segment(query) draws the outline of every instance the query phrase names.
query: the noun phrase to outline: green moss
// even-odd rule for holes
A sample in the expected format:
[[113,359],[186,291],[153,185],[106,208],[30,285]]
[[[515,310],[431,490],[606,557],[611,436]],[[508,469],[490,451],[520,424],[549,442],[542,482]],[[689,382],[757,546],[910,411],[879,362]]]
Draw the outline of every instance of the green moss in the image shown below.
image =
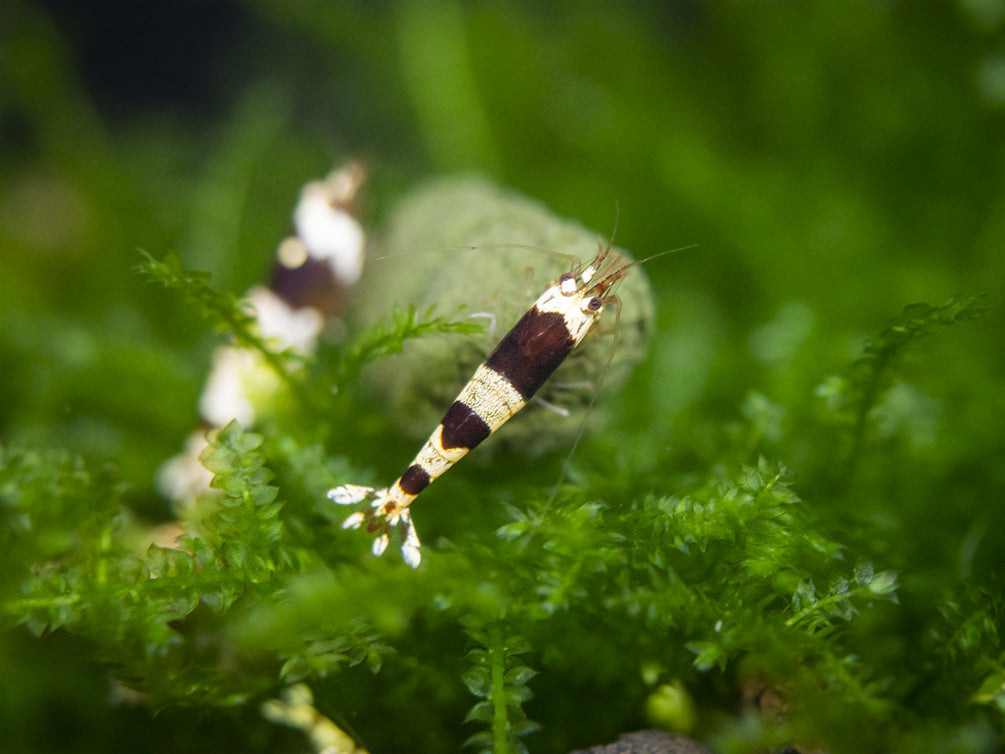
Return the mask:
[[[305,751],[303,735],[262,718],[259,705],[293,683],[310,684],[317,710],[374,752],[453,752],[465,744],[563,754],[647,725],[686,726],[719,754],[783,751],[992,754],[1005,748],[1005,572],[1005,440],[1003,136],[995,41],[1005,20],[996,3],[625,3],[455,3],[326,3],[148,4],[165,33],[150,34],[150,12],[97,15],[87,4],[5,2],[0,18],[0,258],[0,747],[19,752]],[[587,258],[610,232],[616,201],[621,210],[617,241],[640,255],[697,242],[699,248],[633,269],[624,286],[650,279],[655,310],[635,348],[626,308],[615,356],[632,376],[610,377],[557,495],[551,496],[567,440],[559,416],[530,406],[523,425],[554,452],[530,460],[499,438],[424,493],[413,511],[426,548],[419,571],[370,555],[367,535],[340,528],[346,512],[323,495],[334,484],[390,482],[491,345],[478,311],[494,311],[500,336],[564,263],[494,243],[523,242]],[[337,342],[306,359],[269,350],[246,316],[239,293],[263,280],[300,185],[345,157],[363,155],[373,169],[361,202],[367,228],[386,227],[381,247],[366,269],[378,285]],[[221,429],[208,456],[217,487],[180,516],[155,491],[155,470],[198,424],[198,398],[213,348],[229,337],[255,352],[281,390],[256,427]],[[466,181],[470,196],[443,183],[395,208],[406,187],[459,166],[520,190],[518,196]],[[398,411],[369,384],[380,369],[402,372],[419,385]],[[425,300],[381,290],[382,271],[409,263]],[[430,377],[402,367],[414,345],[447,358]],[[602,364],[610,351],[610,311],[590,357],[573,368]],[[138,246],[152,251],[145,277],[135,273]],[[555,215],[579,218],[594,231],[568,230]],[[466,300],[471,291],[500,291],[500,302]],[[563,390],[552,401],[570,407],[582,394]],[[430,415],[393,423],[427,402]],[[477,244],[477,252],[429,250]]]
[[[861,643],[896,617],[900,577],[878,554],[817,516],[783,464],[762,457],[753,465],[723,464],[699,477],[662,466],[658,456],[637,457],[628,475],[603,448],[627,431],[617,426],[576,462],[568,483],[552,498],[529,477],[500,478],[473,508],[456,502],[470,484],[459,474],[440,508],[417,503],[416,518],[446,535],[428,540],[423,566],[415,573],[391,559],[374,560],[364,533],[340,530],[344,511],[322,496],[336,482],[360,481],[354,429],[373,409],[357,400],[369,364],[403,364],[393,355],[446,334],[470,332],[470,323],[400,312],[337,347],[329,346],[307,370],[302,356],[268,351],[234,297],[215,292],[202,275],[150,260],[144,268],[158,282],[179,288],[284,379],[295,399],[254,435],[232,424],[211,434],[201,462],[214,474],[212,488],[184,516],[177,546],[134,545],[148,536],[134,530],[114,472],[96,473],[68,453],[5,452],[0,480],[8,584],[2,608],[8,620],[39,635],[59,631],[85,637],[119,682],[149,694],[156,704],[241,705],[281,683],[337,681],[367,704],[353,707],[364,738],[407,701],[392,689],[426,687],[458,723],[434,733],[441,746],[456,746],[462,736],[485,751],[525,751],[525,741],[566,724],[553,695],[570,684],[618,684],[627,696],[619,727],[644,712],[667,726],[710,731],[709,697],[684,711],[669,710],[666,689],[701,686],[703,676],[713,674],[729,685],[761,684],[777,689],[786,717],[758,716],[754,728],[719,726],[716,735],[726,751],[820,737],[838,752],[848,745],[845,720],[855,719],[879,742],[882,720],[907,713],[900,699],[910,686],[892,663],[903,649]],[[980,314],[980,302],[969,299],[939,307],[910,306],[878,335],[827,395],[828,429],[805,440],[848,449],[846,459],[865,455],[882,415],[873,411],[896,384],[906,349],[928,334]],[[967,599],[944,601],[932,666],[955,674],[956,699],[933,695],[960,712],[970,706],[999,715],[1003,670],[996,626],[1000,613],[997,597],[970,587]],[[736,433],[737,449],[788,439],[785,419],[764,395],[751,394],[744,408],[748,431]],[[302,422],[320,408],[345,456],[329,459]],[[613,713],[602,695],[579,699],[582,731]],[[422,717],[405,717],[383,744],[393,747],[425,732]],[[463,722],[479,724],[483,730],[464,733]]]
[[[603,234],[592,233],[577,223],[557,218],[545,206],[478,178],[444,178],[413,190],[398,204],[376,246],[360,289],[351,319],[362,325],[385,318],[392,303],[411,305],[421,311],[434,306],[439,314],[480,324],[480,331],[465,337],[428,338],[408,345],[401,354],[372,366],[365,375],[380,400],[380,408],[402,435],[420,443],[425,440],[476,368],[544,290],[577,260],[590,260],[607,241]],[[619,289],[620,314],[613,305],[580,348],[574,352],[539,392],[540,398],[569,412],[565,417],[536,400],[500,431],[479,455],[490,455],[493,447],[533,455],[570,446],[583,421],[584,412],[601,384],[608,391],[618,390],[645,355],[654,320],[652,293],[643,267],[632,269]],[[591,423],[603,425],[603,403]],[[542,251],[519,248],[513,244],[530,245]],[[632,257],[622,249],[614,249],[631,261]],[[569,256],[562,258],[547,255],[549,251]]]

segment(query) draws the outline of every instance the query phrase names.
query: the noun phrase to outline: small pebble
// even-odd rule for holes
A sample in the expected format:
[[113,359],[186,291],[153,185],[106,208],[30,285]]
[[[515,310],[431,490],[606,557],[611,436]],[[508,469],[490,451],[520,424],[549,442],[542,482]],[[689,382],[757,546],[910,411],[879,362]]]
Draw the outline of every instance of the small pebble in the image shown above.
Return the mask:
[[595,746],[588,749],[576,750],[569,754],[711,754],[707,748],[683,735],[673,734],[658,730],[646,730],[620,735],[616,742],[606,745]]

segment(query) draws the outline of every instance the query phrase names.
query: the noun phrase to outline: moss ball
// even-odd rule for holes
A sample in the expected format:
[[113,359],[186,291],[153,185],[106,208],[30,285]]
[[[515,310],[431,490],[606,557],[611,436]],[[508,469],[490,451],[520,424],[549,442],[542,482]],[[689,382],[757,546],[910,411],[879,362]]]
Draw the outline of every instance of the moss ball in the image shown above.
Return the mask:
[[[394,210],[384,231],[373,240],[351,315],[351,326],[366,327],[390,316],[393,307],[413,306],[421,313],[435,306],[435,315],[485,324],[484,333],[434,335],[407,342],[402,352],[372,364],[363,377],[401,433],[420,442],[429,435],[477,367],[548,286],[580,260],[590,260],[607,242],[605,235],[588,230],[576,222],[557,217],[541,204],[476,177],[438,179],[408,194]],[[619,389],[644,355],[654,316],[651,288],[641,268],[632,268],[616,292],[622,308],[611,304],[580,346],[571,354],[529,404],[485,444],[490,447],[534,455],[569,446],[581,426],[586,409],[600,384],[605,391]],[[603,423],[602,397],[589,420],[590,429]],[[549,404],[568,411],[566,417],[549,408]],[[631,257],[623,249],[613,249],[629,261]]]

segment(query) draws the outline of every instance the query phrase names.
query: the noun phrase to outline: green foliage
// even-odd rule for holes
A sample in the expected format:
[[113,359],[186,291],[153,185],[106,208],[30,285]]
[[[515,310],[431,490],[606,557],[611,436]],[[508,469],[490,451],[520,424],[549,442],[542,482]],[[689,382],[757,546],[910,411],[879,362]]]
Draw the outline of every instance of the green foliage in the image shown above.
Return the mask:
[[193,584],[198,578],[190,555],[178,551],[169,556],[156,550],[149,559],[137,554],[129,545],[127,513],[121,506],[121,488],[106,476],[87,471],[81,461],[62,454],[9,451],[4,454],[2,498],[6,523],[5,534],[18,558],[10,563],[3,613],[8,621],[25,625],[37,635],[63,628],[88,639],[95,645],[99,657],[119,669],[122,679],[145,679],[164,693],[165,701],[175,696],[178,701],[193,701],[194,687],[172,687],[173,676],[185,672],[179,635],[169,624],[190,614],[199,598]]
[[[520,547],[504,559],[527,579],[523,587],[536,592],[535,602],[528,606],[537,619],[568,612],[581,613],[610,626],[619,620],[644,628],[637,641],[663,665],[685,673],[688,652],[695,670],[727,669],[727,665],[771,651],[802,657],[806,672],[821,671],[820,658],[814,658],[819,633],[839,647],[841,624],[853,620],[860,609],[868,610],[877,599],[895,599],[896,576],[889,572],[876,574],[866,561],[848,573],[841,561],[841,547],[819,531],[784,478],[785,471],[762,460],[758,467],[744,467],[732,478],[714,480],[687,496],[645,496],[618,510],[593,502],[568,502],[543,519],[514,510],[515,521],[498,531]],[[839,696],[861,681],[863,669],[842,673],[828,693]],[[824,597],[817,596],[813,578],[828,578],[832,585]],[[661,648],[647,646],[647,637],[675,637]]]
[[[221,670],[219,637],[209,641],[223,621],[235,621],[236,602],[243,600],[243,609],[277,599],[291,576],[310,567],[313,555],[297,547],[285,533],[280,514],[283,508],[259,450],[263,439],[232,424],[212,434],[202,460],[214,473],[212,487],[221,493],[205,496],[187,516],[189,532],[170,548],[153,544],[137,552],[143,533],[128,530],[120,496],[105,478],[88,473],[79,460],[60,453],[7,452],[3,457],[2,498],[8,526],[3,533],[22,567],[31,563],[30,570],[9,572],[15,586],[3,607],[7,618],[40,634],[62,628],[94,641],[103,659],[117,666],[122,681],[152,693],[159,702],[235,704],[244,700],[256,683]],[[360,646],[365,657],[374,653],[372,635],[341,639],[342,654],[320,649],[326,639],[303,637],[307,655],[328,657],[323,667],[333,669],[342,662],[353,662]],[[218,615],[206,624],[195,611],[201,603]],[[295,678],[298,672],[288,661],[281,674]],[[187,621],[188,630],[179,632],[180,621]],[[321,666],[316,659],[311,666],[316,674]]]
[[[624,682],[632,662],[643,660],[667,679],[699,680],[711,671],[735,683],[760,682],[793,689],[785,724],[762,718],[747,744],[822,737],[841,747],[841,726],[820,711],[833,708],[870,726],[897,708],[897,690],[882,651],[863,648],[859,632],[882,618],[876,603],[897,604],[898,574],[877,570],[859,544],[842,542],[798,495],[791,471],[778,461],[716,468],[702,481],[673,476],[656,465],[639,467],[628,477],[578,460],[570,481],[552,498],[514,481],[518,504],[504,504],[507,520],[492,533],[477,516],[469,517],[474,531],[448,544],[427,546],[423,569],[413,574],[388,559],[373,562],[364,534],[338,530],[344,512],[322,496],[335,481],[358,481],[358,472],[344,459],[328,459],[320,446],[297,441],[298,425],[275,423],[252,435],[233,423],[210,434],[200,461],[214,474],[210,490],[181,516],[185,534],[173,545],[139,545],[114,471],[96,474],[66,453],[7,451],[0,483],[5,516],[4,543],[20,566],[7,566],[14,586],[3,603],[7,619],[41,635],[58,629],[88,639],[119,681],[149,693],[153,703],[238,705],[281,683],[334,679],[356,686],[351,668],[366,665],[381,685],[402,682],[402,674],[431,674],[440,657],[415,654],[411,672],[390,657],[419,651],[408,635],[420,623],[461,626],[478,646],[466,653],[467,669],[436,683],[454,687],[445,706],[460,706],[460,683],[478,699],[463,721],[484,726],[466,740],[480,751],[526,752],[524,736],[548,734],[548,704],[540,706],[545,728],[526,717],[534,686],[585,673],[592,683]],[[970,690],[956,703],[1001,708],[1003,665],[996,628],[1001,612],[970,591],[969,609],[954,600],[943,605],[943,666],[968,667]],[[912,306],[872,343],[852,369],[844,404],[858,417],[899,370],[899,354],[920,335],[973,314],[973,302],[939,308]],[[352,417],[356,381],[365,362],[399,351],[408,339],[470,327],[408,310],[330,351],[321,360],[338,359],[341,390],[327,396],[329,416]],[[155,278],[180,288],[211,313],[232,312],[236,341],[267,352],[237,300],[213,292],[204,276],[150,261]],[[294,392],[322,397],[320,368],[289,370],[277,355]],[[763,408],[746,412],[755,433],[764,434]],[[629,694],[637,711],[646,709],[646,691],[639,687]],[[739,749],[724,729],[718,734],[726,749]]]
[[942,306],[935,307],[922,303],[909,305],[882,330],[877,337],[866,342],[863,356],[852,365],[845,376],[835,376],[824,382],[818,389],[818,394],[826,400],[828,409],[836,417],[842,417],[852,428],[847,455],[847,468],[843,469],[844,475],[848,475],[858,456],[863,452],[867,428],[873,412],[883,395],[890,387],[898,370],[898,366],[909,350],[916,346],[918,340],[948,326],[979,317],[987,308],[986,296],[971,296],[960,299],[952,299]]
[[[86,597],[106,607],[114,600],[107,581],[132,572],[136,562],[113,535],[122,523],[119,506],[123,489],[110,473],[94,473],[86,469],[82,460],[60,451],[46,452],[0,448],[0,493],[4,525],[0,539],[6,553],[4,573],[7,596],[18,595],[7,608],[36,635],[68,624],[81,624],[84,632],[101,632],[109,629],[85,609]],[[111,631],[129,630],[128,620],[118,621]],[[24,570],[29,563],[33,571]]]
[[863,600],[867,605],[876,597],[895,598],[897,575],[889,570],[876,575],[870,562],[861,562],[855,567],[851,581],[842,577],[833,579],[825,596],[819,595],[812,581],[799,583],[792,599],[793,614],[786,622],[786,627],[801,624],[809,631],[827,630],[833,627],[833,618],[838,617],[849,622],[857,611],[854,602]]
[[146,259],[135,269],[147,276],[149,280],[168,288],[180,290],[190,302],[198,306],[203,316],[212,323],[217,331],[229,333],[239,346],[267,353],[264,341],[256,334],[257,320],[243,300],[231,293],[214,290],[209,284],[211,275],[205,272],[185,269],[181,259],[176,253],[169,253],[163,261],[158,261],[145,252],[141,252]]
[[[329,718],[372,751],[458,752],[472,732],[479,748],[567,753],[649,725],[683,725],[656,702],[693,699],[692,734],[723,754],[781,751],[990,754],[1005,747],[1003,439],[1005,227],[1003,71],[997,45],[1005,19],[996,3],[723,3],[545,3],[303,3],[149,4],[149,13],[97,16],[87,4],[8,2],[0,9],[0,134],[0,446],[0,727],[4,750],[27,752],[301,751],[304,739],[261,718],[258,705],[294,681],[311,684],[317,706],[289,698],[313,726]],[[305,358],[265,342],[238,293],[262,282],[300,186],[346,156],[366,156],[373,170],[360,202],[368,232],[381,225],[406,187],[431,174],[477,170],[607,235],[619,205],[618,241],[639,257],[696,242],[698,249],[647,263],[657,311],[635,328],[649,355],[624,389],[606,389],[553,500],[563,453],[551,450],[531,461],[486,446],[422,495],[413,512],[426,549],[419,571],[370,555],[367,535],[340,529],[346,512],[323,496],[337,482],[388,484],[415,451],[374,396],[365,364],[442,332],[466,331],[453,300],[434,293],[441,316],[381,291],[378,265],[367,265],[384,323],[371,330],[347,322],[343,340]],[[205,457],[218,482],[189,508],[173,510],[155,490],[156,469],[198,424],[198,394],[219,333],[260,360],[280,386],[253,428],[224,427]],[[421,212],[429,230],[464,228],[464,207],[446,202]],[[962,324],[984,304],[964,296],[944,305],[903,305],[983,289],[993,297],[984,317]],[[153,287],[135,273],[136,246],[179,256],[141,264]],[[539,290],[513,255],[507,284]],[[387,255],[422,248],[407,229]],[[483,287],[476,271],[450,293]],[[491,241],[536,243],[494,232]]]
[[296,389],[301,388],[301,383],[292,377],[292,372],[299,358],[293,349],[287,349],[282,353],[277,353],[258,332],[258,324],[252,309],[246,301],[230,292],[215,290],[210,284],[210,275],[205,272],[186,269],[176,253],[169,253],[162,262],[143,252],[145,260],[137,267],[137,271],[144,274],[149,280],[170,289],[179,289],[188,301],[196,306],[205,320],[211,324],[217,332],[227,333],[238,346],[260,354],[266,364],[287,384]]
[[398,306],[392,306],[388,321],[383,321],[368,331],[364,337],[357,340],[338,363],[337,383],[342,384],[357,379],[360,371],[366,364],[379,358],[401,352],[405,341],[431,334],[470,334],[483,331],[481,325],[467,321],[453,321],[445,317],[433,317],[435,306],[430,306],[419,316],[414,306],[409,305],[402,311]]
[[[310,583],[315,585],[307,601],[315,600],[317,579],[328,580],[318,552],[303,546],[315,516],[333,516],[321,493],[334,479],[321,454],[291,446],[292,438],[275,437],[276,447],[269,449],[261,435],[246,433],[235,422],[208,434],[209,445],[199,459],[213,475],[211,490],[184,514],[173,545],[148,544],[153,534],[134,523],[122,498],[125,488],[110,466],[98,474],[89,471],[82,459],[63,452],[4,451],[0,485],[5,525],[0,532],[8,553],[10,594],[3,612],[13,624],[25,624],[36,636],[62,628],[97,643],[99,657],[112,664],[122,682],[151,693],[156,702],[239,704],[271,677],[291,681],[324,676],[364,661],[376,672],[389,648],[360,616],[349,616],[344,624],[302,625],[294,636],[263,637],[276,643],[275,671],[255,679],[223,671],[219,630],[228,624],[236,635],[261,635],[261,620],[253,631],[240,616],[266,606],[274,614],[276,601]],[[312,395],[298,361],[274,352],[256,333],[257,324],[238,298],[212,290],[206,275],[183,269],[175,256],[162,263],[149,259],[143,268],[154,281],[182,290],[219,328],[229,328],[235,342],[259,352],[299,395]],[[468,332],[472,325],[408,311],[378,325],[347,352],[341,364],[354,373],[372,358],[400,350],[405,340],[434,332]],[[311,500],[300,513],[285,512],[264,453],[269,451],[309,483]],[[216,615],[201,615],[200,604]]]
[[536,671],[522,664],[518,656],[531,652],[532,646],[520,637],[505,637],[500,626],[490,626],[484,630],[472,632],[471,637],[482,646],[468,652],[467,658],[471,668],[463,674],[463,682],[471,694],[482,700],[475,704],[465,718],[465,722],[475,722],[487,725],[489,729],[472,735],[465,743],[481,752],[504,754],[528,751],[518,739],[537,730],[540,726],[527,718],[521,706],[534,696],[527,684],[536,675]]
[[[268,485],[269,474],[255,450],[262,441],[233,424],[214,434],[204,459],[215,472],[213,484],[223,495],[207,497],[190,535],[179,540],[185,549],[151,544],[140,550],[145,535],[127,524],[128,516],[119,495],[109,495],[107,484],[84,471],[80,461],[53,454],[13,453],[4,458],[4,503],[25,531],[44,535],[28,541],[47,542],[58,531],[58,545],[21,556],[21,572],[13,574],[16,594],[3,605],[7,617],[39,634],[62,628],[94,641],[100,657],[116,666],[123,682],[154,693],[160,702],[233,704],[244,700],[248,691],[243,682],[212,666],[219,647],[198,654],[178,630],[177,621],[189,620],[200,603],[219,613],[226,613],[245,592],[264,597],[276,591],[279,574],[290,569],[296,551],[282,546],[276,488]],[[34,484],[41,469],[51,474],[44,488]]]
[[986,706],[996,715],[1005,715],[1005,650],[1002,646],[1000,632],[1004,607],[1001,592],[969,585],[959,598],[948,600],[938,608],[945,623],[934,628],[932,634],[932,650],[958,671],[968,675],[971,688],[975,688],[971,698],[977,704]]
[[204,466],[214,474],[211,486],[224,494],[207,500],[209,511],[200,511],[199,526],[201,536],[186,538],[182,544],[192,551],[201,568],[218,571],[223,589],[215,595],[201,597],[215,610],[225,609],[246,588],[269,594],[278,587],[277,576],[291,568],[293,554],[282,547],[283,524],[279,517],[283,504],[277,500],[278,488],[269,484],[273,474],[264,466],[265,460],[258,450],[262,444],[262,437],[244,433],[235,421],[225,427],[208,435],[209,445],[200,458]]
[[[210,285],[208,273],[186,269],[177,254],[170,253],[160,262],[144,252],[145,261],[136,268],[151,281],[172,289],[179,289],[188,301],[196,305],[206,321],[218,331],[228,333],[235,345],[258,354],[263,360],[301,400],[305,407],[316,412],[331,408],[325,401],[324,391],[311,392],[308,382],[295,374],[304,364],[305,358],[290,347],[278,353],[259,333],[257,321],[250,304],[229,292],[216,290]],[[354,339],[350,347],[321,358],[320,363],[329,371],[315,377],[341,384],[354,382],[366,364],[380,358],[401,352],[406,341],[432,334],[470,334],[482,331],[480,325],[465,320],[455,321],[443,316],[433,316],[436,306],[430,306],[420,314],[413,306],[401,308],[394,304],[388,316],[366,332],[364,337]]]

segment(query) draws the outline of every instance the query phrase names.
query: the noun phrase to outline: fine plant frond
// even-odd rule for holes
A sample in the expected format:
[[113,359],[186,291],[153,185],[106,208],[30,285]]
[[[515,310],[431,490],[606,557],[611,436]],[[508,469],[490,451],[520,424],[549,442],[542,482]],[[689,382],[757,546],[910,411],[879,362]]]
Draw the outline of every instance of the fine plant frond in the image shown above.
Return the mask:
[[874,338],[867,340],[862,357],[852,364],[847,375],[830,377],[816,391],[826,399],[832,411],[847,417],[852,427],[844,470],[849,471],[862,451],[871,413],[891,384],[905,355],[918,340],[943,328],[981,316],[987,309],[986,296],[968,296],[950,300],[940,307],[919,303],[907,306]]
[[864,561],[856,565],[851,579],[840,577],[833,578],[825,594],[819,594],[812,580],[799,582],[792,598],[793,615],[785,622],[785,626],[799,626],[811,632],[832,628],[834,618],[850,621],[858,611],[856,603],[867,603],[876,598],[885,598],[896,601],[897,575],[890,570],[876,574],[871,563]]
[[456,321],[444,316],[434,316],[435,306],[431,306],[420,313],[411,305],[404,308],[395,305],[388,319],[382,320],[355,340],[338,364],[336,382],[342,384],[355,380],[361,370],[367,363],[389,355],[400,353],[406,341],[434,334],[470,334],[482,332],[483,326],[469,320]]
[[980,660],[980,654],[988,647],[1000,647],[1001,641],[999,630],[1005,610],[1005,600],[1000,593],[968,583],[963,594],[953,596],[940,605],[939,612],[944,622],[934,634],[939,652],[945,655],[954,663],[965,664]]
[[[1005,46],[1005,0],[930,2],[598,2],[476,2],[156,2],[101,15],[102,3],[0,0],[0,546],[0,754],[166,752],[385,754],[694,750],[680,735],[717,754],[1005,754]],[[599,306],[604,314],[575,346],[567,336]],[[562,294],[583,287],[585,310]],[[409,506],[386,507],[384,489]]]
[[[235,704],[244,700],[261,681],[233,675],[219,667],[219,638],[211,627],[205,635],[190,625],[183,635],[178,629],[193,617],[202,603],[222,618],[240,596],[269,600],[303,557],[284,540],[284,529],[279,516],[282,507],[259,449],[262,438],[244,432],[234,423],[214,433],[203,460],[215,473],[213,485],[221,494],[207,496],[190,516],[190,534],[182,537],[176,524],[174,546],[150,544],[150,535],[132,523],[121,500],[125,489],[110,468],[94,473],[78,459],[62,452],[4,451],[0,460],[0,512],[16,526],[3,526],[7,554],[16,554],[19,567],[5,567],[2,611],[7,620],[40,634],[62,629],[95,642],[97,656],[117,669],[116,677],[133,687],[153,693],[160,704],[173,700],[183,703]],[[200,643],[198,651],[189,641]]]
[[47,453],[10,451],[3,454],[0,491],[3,512],[34,534],[31,538],[15,534],[6,553],[18,555],[19,567],[6,568],[2,610],[6,619],[40,634],[60,629],[92,641],[97,657],[115,669],[119,680],[136,688],[155,692],[162,703],[172,699],[188,704],[209,698],[216,704],[239,702],[246,687],[234,696],[234,685],[190,655],[174,626],[191,615],[209,585],[189,552],[153,546],[144,554],[133,547],[133,528],[122,505],[122,486],[110,469],[92,472],[80,460],[60,452]]
[[462,678],[469,692],[480,700],[470,710],[464,721],[478,723],[488,728],[469,737],[464,745],[474,748],[481,754],[524,754],[528,750],[519,739],[541,727],[536,723],[528,719],[521,706],[534,696],[527,684],[538,673],[522,663],[520,656],[529,652],[531,648],[527,641],[517,636],[507,634],[501,625],[493,625],[481,630],[469,630],[469,637],[481,646],[469,651],[467,656],[469,667]]
[[200,312],[218,331],[230,333],[239,345],[245,347],[266,350],[263,341],[256,333],[255,317],[249,311],[243,300],[231,293],[216,290],[210,285],[211,275],[206,272],[186,269],[177,253],[168,253],[163,260],[157,260],[145,251],[140,251],[146,259],[135,268],[147,277],[150,282],[157,283],[167,288],[180,290],[189,301],[198,306]]
[[96,473],[86,467],[81,459],[63,451],[30,451],[0,447],[0,514],[5,522],[0,539],[8,566],[2,566],[4,613],[15,623],[25,624],[36,635],[67,626],[87,634],[107,631],[113,635],[130,630],[130,616],[112,613],[104,626],[97,619],[88,600],[113,604],[119,595],[121,574],[133,574],[141,567],[138,559],[122,545],[119,538],[124,522],[120,516],[123,487],[108,470]]
[[169,253],[161,262],[145,252],[141,252],[146,259],[135,268],[153,283],[157,283],[167,288],[180,290],[187,300],[196,306],[204,318],[219,332],[228,334],[237,346],[257,352],[274,372],[305,399],[304,390],[300,381],[294,375],[294,369],[304,358],[290,349],[276,351],[260,333],[257,320],[250,305],[243,299],[229,292],[216,290],[210,284],[210,273],[186,269],[177,253]]
[[960,594],[954,594],[938,608],[943,621],[931,634],[930,656],[944,658],[947,664],[966,676],[971,686],[971,701],[992,710],[1005,723],[1005,650],[1002,646],[1001,635],[1002,618],[1005,613],[1005,604],[1000,591],[967,584]]
[[307,678],[325,678],[343,667],[351,667],[365,662],[374,674],[381,670],[384,654],[392,650],[369,625],[360,620],[353,620],[347,625],[326,630],[322,629],[304,634],[298,648],[280,653],[284,661],[279,674],[287,682],[294,682]]
[[[693,654],[693,666],[702,672],[741,659],[762,641],[765,633],[789,636],[796,646],[805,641],[801,636],[846,623],[880,599],[895,600],[896,575],[889,571],[878,573],[865,560],[849,572],[842,547],[822,532],[793,488],[789,471],[782,465],[761,459],[757,466],[743,466],[731,475],[717,478],[686,495],[647,495],[623,507],[572,498],[558,503],[547,516],[512,506],[508,508],[512,521],[497,530],[510,565],[509,580],[520,577],[524,614],[540,621],[583,612],[600,621],[633,621],[653,635],[678,637],[677,649],[661,660],[679,667],[682,647]],[[820,596],[813,584],[830,583],[829,589]]]
[[283,525],[279,517],[283,503],[277,499],[278,489],[269,483],[273,476],[259,450],[263,441],[261,436],[244,432],[235,420],[225,427],[208,434],[209,445],[200,457],[203,465],[215,475],[210,486],[221,491],[222,495],[203,498],[203,504],[210,510],[202,512],[198,524],[199,534],[186,539],[186,546],[193,550],[203,567],[218,569],[222,582],[229,586],[211,606],[221,610],[245,588],[267,592],[277,587],[277,574],[292,567],[292,556],[282,545]]

